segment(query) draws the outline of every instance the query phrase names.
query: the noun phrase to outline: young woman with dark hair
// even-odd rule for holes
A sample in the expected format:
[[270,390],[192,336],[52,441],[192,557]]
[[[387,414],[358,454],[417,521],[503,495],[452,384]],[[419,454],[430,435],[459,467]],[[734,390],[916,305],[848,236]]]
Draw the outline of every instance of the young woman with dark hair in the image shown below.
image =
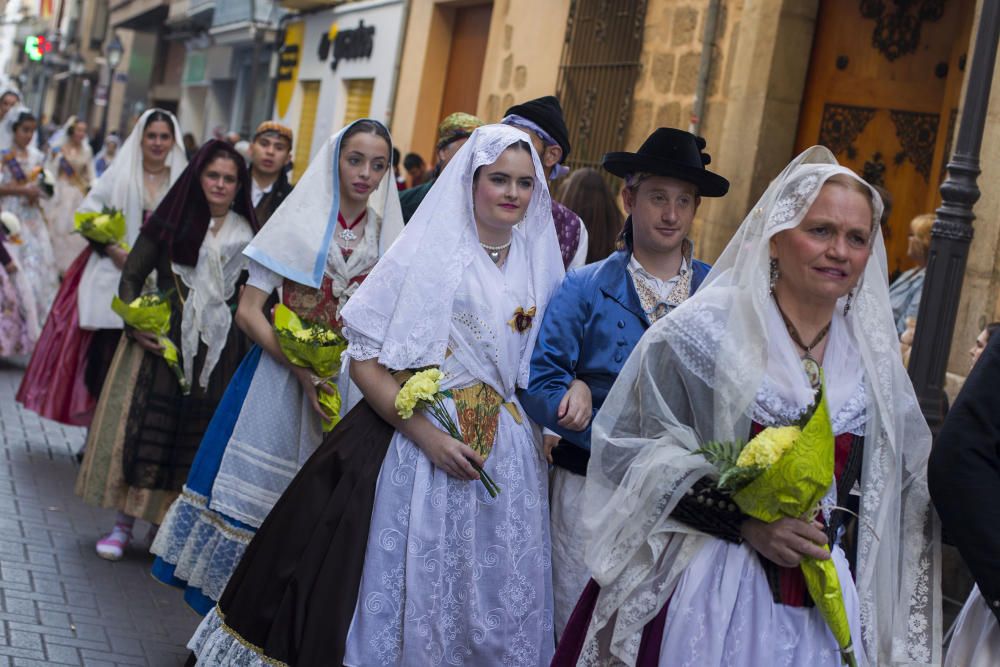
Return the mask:
[[232,312],[247,274],[243,250],[257,229],[249,194],[249,175],[243,159],[229,144],[215,140],[204,145],[141,230],[123,268],[117,295],[127,304],[143,294],[147,280],[155,272],[156,291],[166,296],[171,304],[170,339],[176,344],[189,394],[184,394],[173,370],[168,365],[155,335],[129,328],[118,346],[90,429],[75,492],[90,504],[119,510],[114,529],[97,543],[98,556],[111,560],[120,559],[130,539],[136,517],[158,524],[186,478],[204,431],[233,373],[251,345],[234,324]]
[[281,286],[285,306],[304,319],[341,330],[341,310],[403,227],[390,160],[391,139],[383,124],[361,119],[329,139],[291,192],[247,249],[250,276],[236,313],[237,324],[256,344],[232,379],[204,437],[180,497],[172,505],[151,549],[158,557],[152,572],[159,581],[185,588],[185,599],[196,612],[206,615],[217,602],[248,543],[296,472],[323,440],[322,418],[326,416],[318,401],[318,392],[340,392],[344,413],[358,398],[350,389],[345,366],[335,384],[319,382],[309,368],[294,365],[281,350],[271,322],[265,315],[271,295]]
[[105,209],[117,209],[125,217],[126,231],[122,244],[101,244],[90,241],[65,272],[49,318],[46,322],[17,394],[17,400],[27,408],[46,418],[68,425],[89,426],[108,369],[121,336],[123,322],[110,308],[111,295],[116,292],[129,247],[135,244],[144,221],[157,206],[187,165],[179,140],[179,125],[171,113],[158,109],[146,110],[119,150],[115,161],[92,187],[77,212],[99,212]]

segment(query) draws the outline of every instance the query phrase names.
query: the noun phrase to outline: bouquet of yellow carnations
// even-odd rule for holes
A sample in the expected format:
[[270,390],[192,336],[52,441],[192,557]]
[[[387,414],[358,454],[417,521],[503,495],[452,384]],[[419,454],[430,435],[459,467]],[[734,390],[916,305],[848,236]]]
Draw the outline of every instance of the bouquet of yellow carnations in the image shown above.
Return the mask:
[[78,212],[74,214],[74,231],[92,241],[102,244],[116,244],[128,249],[124,241],[126,232],[126,222],[122,212],[113,208],[105,208],[100,212]]
[[[395,408],[402,419],[410,419],[415,409],[424,409],[433,416],[451,437],[462,442],[466,441],[461,431],[452,418],[443,399],[453,397],[449,391],[440,391],[440,383],[443,375],[439,368],[429,368],[416,373],[404,383],[395,400]],[[501,489],[481,467],[470,461],[473,467],[480,474],[480,479],[490,496],[496,498]],[[477,453],[486,457],[489,452],[477,449]]]
[[[783,517],[813,519],[819,511],[821,502],[834,479],[834,437],[824,393],[821,387],[816,402],[803,416],[797,425],[765,429],[747,443],[709,443],[696,451],[721,471],[717,487],[731,493],[733,501],[743,513],[769,524]],[[809,593],[838,643],[844,663],[853,667],[857,664],[837,571],[832,560],[821,560],[805,557],[800,564]]]
[[[348,344],[344,337],[325,324],[303,320],[283,304],[278,304],[274,311],[274,326],[280,348],[290,362],[298,366],[309,368],[317,376],[318,384],[329,382],[339,371],[342,355]],[[330,417],[323,421],[323,431],[329,433],[340,419],[341,397],[335,385],[332,393],[317,391],[317,399]]]
[[179,349],[168,336],[170,328],[171,304],[167,296],[159,293],[152,293],[138,297],[127,304],[116,295],[112,298],[111,310],[119,315],[126,324],[140,331],[157,335],[157,341],[163,348],[162,357],[177,377],[183,394],[190,394],[190,386],[185,378],[179,359]]

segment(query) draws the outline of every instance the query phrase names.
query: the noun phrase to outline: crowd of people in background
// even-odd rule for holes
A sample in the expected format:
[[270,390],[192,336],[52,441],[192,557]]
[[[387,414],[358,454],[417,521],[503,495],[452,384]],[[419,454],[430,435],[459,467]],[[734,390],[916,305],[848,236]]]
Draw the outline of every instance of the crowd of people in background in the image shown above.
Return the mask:
[[[138,546],[156,555],[152,576],[179,589],[203,620],[189,643],[192,664],[217,665],[668,665],[933,665],[942,663],[938,530],[926,481],[931,439],[905,370],[905,346],[915,327],[934,217],[918,216],[909,227],[911,268],[890,282],[883,238],[887,198],[819,146],[808,149],[777,174],[713,266],[699,259],[690,232],[703,200],[726,196],[739,165],[712,166],[705,139],[675,128],[657,128],[635,152],[609,151],[598,168],[569,169],[572,147],[560,100],[550,95],[513,105],[495,125],[460,110],[442,118],[429,159],[398,148],[384,123],[362,118],[338,130],[290,181],[296,136],[282,122],[264,121],[249,136],[219,128],[201,145],[166,109],[147,109],[128,132],[107,134],[93,147],[87,122],[72,117],[56,130],[22,106],[17,90],[0,93],[0,358],[29,360],[16,400],[46,418],[88,429],[75,491],[85,503],[117,512],[112,526],[94,541],[97,556],[115,562]],[[746,511],[705,449],[796,425],[815,413],[824,418],[831,459],[814,512],[765,521]],[[995,571],[946,498],[951,482],[967,473],[967,460],[951,459],[930,491],[980,583],[962,614],[955,642],[968,664],[1000,655]],[[828,562],[845,622],[836,632],[799,567],[805,561]],[[121,214],[123,232],[109,241],[82,235],[77,215]],[[971,414],[991,394],[977,366],[959,407]],[[969,353],[998,364],[992,324]],[[143,308],[160,308],[156,327],[131,318]],[[290,342],[332,354],[323,367]],[[135,537],[137,520],[150,526],[144,539]],[[995,446],[995,429],[974,436]]]

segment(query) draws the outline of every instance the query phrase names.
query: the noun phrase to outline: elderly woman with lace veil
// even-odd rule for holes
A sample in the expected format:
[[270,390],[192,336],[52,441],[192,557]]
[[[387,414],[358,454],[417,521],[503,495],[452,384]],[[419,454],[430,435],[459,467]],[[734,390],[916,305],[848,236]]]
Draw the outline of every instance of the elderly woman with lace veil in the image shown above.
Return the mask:
[[[236,315],[237,322],[257,344],[235,373],[203,440],[181,495],[173,504],[151,549],[158,557],[152,572],[159,581],[185,588],[185,601],[202,616],[214,607],[254,533],[296,473],[323,440],[322,410],[317,403],[317,387],[310,369],[292,364],[282,351],[264,307],[270,295],[281,286],[284,305],[303,319],[340,331],[342,309],[404,227],[390,163],[391,137],[383,124],[367,119],[352,123],[327,141],[289,196],[247,248],[250,276]],[[340,369],[339,392],[348,403],[361,397],[349,388],[346,365]]]
[[[546,471],[536,431],[519,407],[515,387],[525,385],[538,322],[563,272],[542,166],[523,132],[503,125],[478,128],[445,168],[405,229],[342,311],[353,376],[365,397],[335,428],[289,486],[255,536],[216,608],[207,616],[189,644],[201,664],[290,665],[545,665],[553,655],[553,638]],[[455,439],[419,410],[404,421],[393,406],[401,386],[389,371],[429,367],[441,367],[451,418],[463,423],[463,442]],[[492,498],[471,463],[484,467],[503,490]],[[492,450],[486,460],[469,445],[477,433],[489,434]],[[471,413],[473,424],[456,418]]]
[[[937,525],[929,504],[925,473],[931,438],[899,358],[888,295],[885,251],[878,227],[882,203],[876,193],[822,147],[813,147],[795,159],[773,182],[737,232],[697,294],[651,328],[631,356],[596,419],[583,511],[591,536],[587,559],[594,579],[581,597],[553,664],[701,665],[841,665],[839,645],[806,591],[798,565],[804,557],[832,558],[838,574],[857,662],[862,665],[932,665],[940,663],[940,608]],[[746,517],[714,483],[718,471],[696,452],[704,443],[744,440],[761,427],[792,424],[816,398],[813,374],[820,364],[835,443],[835,475],[815,523],[789,517],[770,524]],[[861,490],[855,561],[850,564],[841,545],[846,536],[844,507],[855,489]]]
[[119,510],[113,530],[97,542],[97,555],[112,561],[120,559],[131,538],[133,524],[137,517],[158,525],[183,484],[206,427],[228,383],[251,344],[233,323],[232,313],[241,286],[245,281],[247,260],[242,251],[258,229],[250,200],[249,174],[242,157],[226,142],[212,141],[203,146],[141,230],[122,271],[118,295],[127,305],[146,292],[145,283],[155,270],[156,291],[168,299],[171,311],[169,337],[179,350],[180,365],[188,390],[187,394],[163,356],[164,349],[154,334],[128,328],[115,353],[88,435],[84,457],[75,490],[88,504]]

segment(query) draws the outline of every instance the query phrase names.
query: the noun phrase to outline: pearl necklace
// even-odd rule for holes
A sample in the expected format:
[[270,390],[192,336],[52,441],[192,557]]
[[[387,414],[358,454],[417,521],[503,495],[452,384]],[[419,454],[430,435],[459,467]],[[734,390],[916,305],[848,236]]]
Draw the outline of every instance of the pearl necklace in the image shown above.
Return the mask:
[[508,240],[505,244],[494,246],[480,242],[480,245],[486,250],[489,257],[495,264],[499,264],[502,252],[510,247],[512,243],[512,240]]

